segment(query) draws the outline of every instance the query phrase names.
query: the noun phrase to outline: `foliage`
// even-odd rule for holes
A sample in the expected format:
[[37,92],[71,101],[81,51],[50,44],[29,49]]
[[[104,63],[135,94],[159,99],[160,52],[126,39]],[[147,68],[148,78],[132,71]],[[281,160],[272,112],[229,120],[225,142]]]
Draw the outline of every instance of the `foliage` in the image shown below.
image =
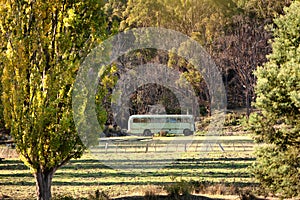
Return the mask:
[[244,116],[242,114],[234,113],[235,112],[226,114],[225,119],[224,126],[236,126],[241,124],[241,122],[240,122]]
[[299,181],[300,179],[300,175],[299,171],[300,161],[299,157],[300,153],[299,148],[293,147],[289,147],[286,151],[278,150],[276,146],[272,145],[266,147],[262,147],[256,152],[257,160],[255,166],[256,167],[251,170],[257,180],[259,180],[263,188],[267,188],[264,195],[268,196],[268,192],[277,193],[281,196],[285,196],[289,197],[296,196],[300,193],[300,185]]
[[[118,16],[122,13],[122,18],[120,28],[122,30],[139,27],[162,27],[172,29],[183,33],[202,43],[207,43],[205,36],[212,37],[212,32],[218,32],[215,27],[219,27],[213,23],[219,23],[223,19],[222,14],[215,12],[217,8],[212,0],[201,0],[201,3],[193,0],[183,1],[178,0],[174,1],[166,0],[130,0],[126,2],[126,6],[115,5],[114,12],[112,13],[119,13]],[[198,94],[200,104],[204,107],[208,107],[209,97],[209,92],[203,78],[200,73],[196,70],[194,66],[191,66],[183,59],[178,58],[178,56],[172,56],[172,53],[152,50],[135,52],[134,53],[138,59],[133,62],[131,57],[127,55],[119,61],[121,65],[128,67],[128,65],[135,66],[142,63],[149,62],[158,62],[179,71],[183,79],[187,80],[193,88],[196,94]],[[130,113],[145,113],[145,105],[141,105],[138,101],[139,96],[135,95]],[[166,107],[167,113],[176,113],[180,111],[170,95],[167,95],[167,99],[168,103]],[[141,91],[145,91],[143,97],[153,102],[153,98],[148,94],[147,87],[141,87]],[[189,44],[183,44],[181,51],[183,51],[187,48]],[[172,100],[172,104],[168,102]]]
[[96,190],[94,195],[90,195],[89,198],[91,200],[108,200],[111,198],[106,193],[102,191]]
[[[270,46],[267,41],[272,35],[263,27],[272,21],[274,15],[281,13],[284,5],[288,5],[290,1],[283,1],[269,0],[265,1],[253,0],[244,1],[242,0],[188,0],[184,1],[178,0],[128,0],[110,4],[111,14],[120,21],[120,30],[125,30],[138,27],[162,27],[178,31],[189,36],[203,45],[212,56],[222,72],[228,96],[229,104],[232,108],[239,106],[247,106],[247,116],[252,110],[252,102],[255,98],[254,91],[254,87],[256,79],[252,73],[258,65],[262,65],[266,60],[266,56],[270,51]],[[202,76],[182,58],[178,58],[174,53],[156,52],[151,62],[159,60],[170,67],[179,71],[182,77],[187,79],[192,86],[199,99],[200,106],[207,108],[208,114],[210,114],[209,105],[210,97],[208,89]],[[143,51],[141,56],[143,60],[148,57],[151,53]],[[128,56],[121,64],[133,64]]]
[[2,61],[1,66],[3,73],[2,78],[4,115],[6,126],[10,129],[22,160],[31,168],[37,181],[38,199],[51,199],[51,182],[54,172],[72,158],[79,158],[85,149],[80,140],[73,121],[71,100],[72,88],[76,73],[82,60],[93,46],[101,39],[106,37],[106,25],[105,16],[102,10],[103,2],[96,0],[83,2],[79,1],[53,1],[49,2],[41,1],[8,1],[2,0],[0,11],[0,41],[6,41],[0,52]]
[[95,99],[96,109],[99,124],[103,127],[101,127],[103,130],[104,126],[103,125],[108,121],[112,121],[110,122],[112,125],[113,121],[108,119],[113,118],[111,109],[110,104],[110,103],[112,99],[112,92],[114,87],[117,82],[118,78],[117,73],[117,67],[114,65],[109,65],[111,66],[106,66],[104,72],[102,73],[99,81],[98,88]]
[[149,190],[151,191],[146,191],[144,196],[144,200],[158,200],[159,198],[155,192],[156,191]]
[[241,200],[260,200],[260,198],[256,197],[254,194],[253,195],[251,191],[248,191],[240,193],[239,198]]
[[184,180],[179,180],[181,181],[175,181],[177,182],[168,185],[164,187],[164,188],[167,192],[169,196],[173,199],[182,199],[181,195],[182,196],[186,196],[190,195],[193,190],[194,189],[192,184],[188,181]]
[[110,197],[106,193],[102,191],[97,190],[93,193],[95,194],[89,194],[88,198],[76,198],[70,195],[59,195],[53,198],[53,200],[110,200]]
[[252,115],[250,119],[250,128],[256,134],[255,139],[259,142],[263,142],[271,145],[257,152],[258,159],[254,169],[257,178],[267,190],[287,197],[300,195],[299,190],[294,187],[299,187],[297,180],[299,180],[299,165],[300,159],[299,155],[300,143],[300,47],[300,1],[294,1],[289,8],[285,8],[285,15],[279,16],[274,20],[275,24],[273,28],[274,38],[272,45],[272,52],[268,57],[269,61],[262,67],[259,67],[255,73],[257,77],[256,96],[257,94],[256,105],[260,112]]
[[235,12],[232,12],[231,16],[227,18],[226,23],[221,24],[221,29],[224,33],[214,39],[211,45],[212,50],[211,53],[215,61],[222,71],[224,78],[224,83],[227,90],[228,105],[232,108],[239,106],[247,107],[247,117],[252,110],[252,102],[255,98],[254,87],[256,79],[253,73],[257,66],[261,65],[267,61],[266,57],[271,51],[270,45],[268,41],[271,37],[271,32],[264,27],[271,23],[275,15],[282,12],[284,6],[289,4],[289,1],[282,1],[268,0],[264,1],[256,0],[251,0],[245,1],[235,0],[237,8]]
[[273,17],[283,13],[283,9],[281,9],[285,6],[288,6],[291,2],[291,0],[278,1],[274,0],[267,0],[263,1],[259,0],[249,0],[247,1],[243,1],[243,6],[245,10],[253,15],[255,15],[254,14],[260,18],[266,19],[270,18],[269,19],[273,18]]

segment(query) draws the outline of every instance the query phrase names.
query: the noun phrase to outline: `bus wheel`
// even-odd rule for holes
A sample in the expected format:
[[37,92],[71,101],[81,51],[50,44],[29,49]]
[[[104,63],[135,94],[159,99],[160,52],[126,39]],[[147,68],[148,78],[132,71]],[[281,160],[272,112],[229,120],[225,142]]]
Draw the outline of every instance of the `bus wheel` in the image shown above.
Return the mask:
[[152,134],[150,130],[149,129],[145,129],[143,133],[143,136],[152,136]]
[[184,136],[188,136],[193,134],[193,132],[189,129],[184,129],[183,132]]

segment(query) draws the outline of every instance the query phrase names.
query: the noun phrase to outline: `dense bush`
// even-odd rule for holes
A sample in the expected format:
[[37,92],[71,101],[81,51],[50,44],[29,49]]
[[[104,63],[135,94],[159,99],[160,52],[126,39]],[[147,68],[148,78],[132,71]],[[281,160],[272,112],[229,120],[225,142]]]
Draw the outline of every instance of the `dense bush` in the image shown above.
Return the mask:
[[260,182],[266,192],[271,192],[283,198],[300,196],[300,133],[300,1],[294,1],[291,6],[285,9],[285,15],[279,16],[274,20],[275,24],[273,28],[274,36],[274,40],[272,44],[272,54],[268,55],[269,60],[263,67],[259,67],[256,72],[257,80],[256,93],[257,97],[255,106],[261,111],[251,115],[250,120],[250,128],[255,134],[255,138],[257,142],[267,144],[261,148],[256,152],[257,160],[253,170],[255,176]]
[[170,197],[175,200],[176,199],[182,199],[182,196],[186,196],[190,195],[193,190],[194,190],[193,186],[190,182],[183,180],[179,181],[176,181],[176,182],[166,186],[164,188],[167,192],[169,196]]
[[257,161],[252,171],[255,177],[255,178],[259,180],[263,188],[265,188],[264,192],[266,196],[270,193],[276,193],[281,196],[286,197],[286,196],[290,197],[300,195],[300,175],[299,171],[300,163],[300,159],[299,157],[300,153],[299,149],[294,147],[290,147],[285,151],[276,150],[276,146],[271,145],[264,147],[260,148],[256,153],[257,157]]

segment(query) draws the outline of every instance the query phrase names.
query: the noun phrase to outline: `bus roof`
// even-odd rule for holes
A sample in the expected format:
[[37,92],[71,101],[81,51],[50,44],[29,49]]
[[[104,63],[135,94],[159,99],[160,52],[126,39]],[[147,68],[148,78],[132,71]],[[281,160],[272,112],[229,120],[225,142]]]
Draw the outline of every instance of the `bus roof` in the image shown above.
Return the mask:
[[154,114],[148,115],[144,114],[146,115],[131,115],[130,118],[163,118],[170,117],[189,118],[193,118],[193,115],[185,115],[187,114],[182,115],[174,114],[166,115]]

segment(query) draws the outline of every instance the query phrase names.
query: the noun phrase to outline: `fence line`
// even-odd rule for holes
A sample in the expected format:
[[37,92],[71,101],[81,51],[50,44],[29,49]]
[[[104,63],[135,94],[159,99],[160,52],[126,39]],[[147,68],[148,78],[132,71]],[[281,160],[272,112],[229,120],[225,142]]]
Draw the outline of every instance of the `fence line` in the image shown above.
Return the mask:
[[108,153],[137,153],[160,152],[202,152],[215,151],[228,152],[235,151],[233,152],[248,151],[252,151],[254,144],[252,140],[222,140],[218,141],[202,140],[195,140],[191,142],[187,140],[177,141],[173,143],[169,140],[149,140],[141,141],[143,140],[133,141],[122,141],[118,140],[116,141],[112,140],[108,140],[100,141],[98,146],[94,148],[94,151]]

